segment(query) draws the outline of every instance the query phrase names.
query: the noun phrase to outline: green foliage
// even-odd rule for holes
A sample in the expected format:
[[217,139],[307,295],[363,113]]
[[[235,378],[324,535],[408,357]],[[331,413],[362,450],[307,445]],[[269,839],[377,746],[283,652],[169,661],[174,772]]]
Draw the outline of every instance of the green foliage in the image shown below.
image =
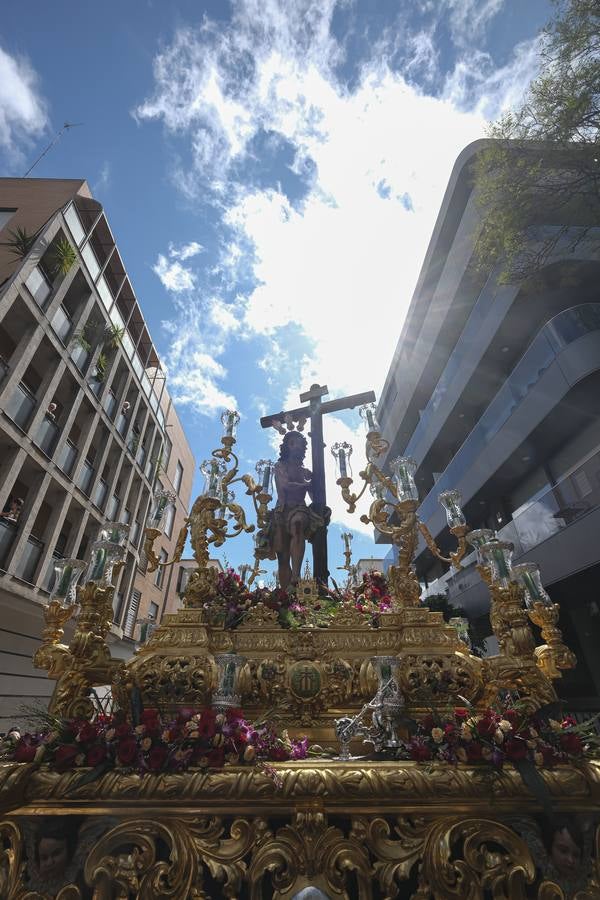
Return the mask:
[[60,275],[65,276],[76,261],[76,253],[69,241],[65,238],[61,238],[53,243],[50,255],[51,270],[54,275]]
[[125,333],[125,328],[112,323],[105,327],[104,336],[104,346],[112,350],[116,349],[121,345],[123,337]]
[[96,377],[98,381],[103,382],[106,376],[106,368],[108,363],[108,359],[107,355],[103,351],[98,356],[96,362]]
[[82,347],[85,351],[89,353],[91,351],[92,347],[90,340],[88,339],[88,335],[85,327],[73,333],[71,341],[74,345]]
[[[600,6],[597,0],[566,0],[557,3],[557,15],[543,30],[540,45],[540,75],[532,82],[522,108],[505,115],[488,130],[493,142],[478,155],[475,166],[477,200],[483,214],[483,223],[474,254],[477,267],[488,272],[499,258],[503,260],[502,281],[518,281],[539,270],[560,241],[567,251],[573,251],[600,219]],[[536,224],[553,225],[551,232],[533,234],[531,230]]]
[[29,234],[26,229],[17,226],[15,229],[9,229],[8,233],[10,240],[2,242],[2,246],[7,247],[9,252],[19,259],[24,259],[28,254],[32,248],[37,238],[37,233],[33,234]]

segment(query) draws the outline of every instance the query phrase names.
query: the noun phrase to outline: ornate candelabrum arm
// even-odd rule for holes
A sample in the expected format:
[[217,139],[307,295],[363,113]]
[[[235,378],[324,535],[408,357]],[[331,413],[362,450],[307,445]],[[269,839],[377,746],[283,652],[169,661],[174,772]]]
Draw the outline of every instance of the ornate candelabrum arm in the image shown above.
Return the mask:
[[467,551],[467,546],[466,535],[468,531],[468,526],[464,525],[453,526],[448,530],[457,538],[458,544],[457,549],[447,557],[442,554],[435,540],[426,525],[418,520],[418,528],[431,552],[441,561],[453,565],[456,569],[461,569],[461,562]]
[[153,545],[156,540],[162,533],[160,529],[146,527],[144,531],[144,544],[143,551],[148,561],[148,565],[147,569],[148,573],[153,573],[158,567],[167,568],[177,563],[181,560],[185,545],[188,533],[189,519],[187,519],[184,525],[180,530],[172,560],[160,561],[155,552]]

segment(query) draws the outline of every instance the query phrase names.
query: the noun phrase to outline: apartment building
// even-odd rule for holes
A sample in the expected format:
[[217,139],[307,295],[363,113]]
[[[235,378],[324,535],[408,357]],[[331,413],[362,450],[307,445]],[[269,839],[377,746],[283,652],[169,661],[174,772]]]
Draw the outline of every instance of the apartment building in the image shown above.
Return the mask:
[[130,524],[126,561],[115,590],[112,650],[117,657],[132,653],[136,621],[158,606],[158,618],[167,604],[167,584],[139,571],[144,522],[154,487],[160,481],[176,494],[161,552],[171,554],[189,504],[194,465],[193,456],[169,397],[159,358],[103,209],[83,180],[0,179],[0,672],[0,729],[14,721],[21,703],[43,702],[53,688],[44,673],[32,668],[31,657],[43,629],[42,607],[53,584],[53,560],[58,557],[86,558],[102,522],[115,519]]
[[[456,162],[384,387],[378,413],[384,437],[390,442],[389,460],[400,454],[413,456],[418,463],[417,480],[421,501],[418,513],[445,552],[454,545],[437,495],[443,490],[454,487],[461,491],[466,518],[472,528],[489,527],[514,544],[514,562],[538,562],[549,594],[561,603],[561,628],[580,660],[576,671],[563,674],[562,696],[579,699],[595,710],[600,694],[600,662],[596,648],[600,615],[600,298],[600,258],[592,240],[584,240],[569,254],[559,244],[540,272],[517,284],[501,284],[499,262],[493,259],[485,272],[471,264],[479,216],[473,193],[473,163],[483,141],[467,146]],[[460,572],[455,572],[435,558],[421,540],[416,561],[417,571],[427,593],[446,593],[452,602],[485,621],[489,596],[475,568],[474,554],[468,555]],[[535,224],[541,230],[578,226],[577,209],[570,209],[568,219]]]

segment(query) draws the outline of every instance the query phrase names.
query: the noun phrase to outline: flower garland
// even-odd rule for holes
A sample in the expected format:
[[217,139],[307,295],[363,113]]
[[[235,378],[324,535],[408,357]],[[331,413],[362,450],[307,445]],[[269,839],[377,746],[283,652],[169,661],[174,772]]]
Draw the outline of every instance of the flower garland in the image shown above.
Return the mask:
[[480,713],[475,713],[465,708],[455,708],[452,717],[444,720],[431,714],[419,722],[409,739],[402,742],[395,755],[399,759],[411,759],[419,762],[440,761],[451,763],[488,763],[500,770],[505,762],[518,764],[525,759],[538,767],[550,767],[557,764],[575,761],[591,755],[596,742],[590,733],[589,723],[578,725],[573,717],[567,716],[559,721],[528,714],[526,710],[506,706],[499,711],[489,708]]
[[175,772],[184,770],[191,766],[203,768],[219,768],[227,763],[236,764],[303,759],[308,755],[308,739],[291,740],[285,730],[279,735],[272,724],[266,722],[254,725],[247,721],[240,710],[232,709],[220,714],[208,707],[197,713],[191,710],[183,711],[171,721],[164,722],[158,710],[149,708],[142,711],[139,722],[136,726],[121,713],[110,716],[100,715],[92,722],[80,719],[58,720],[34,733],[21,734],[15,731],[9,733],[0,752],[4,757],[17,762],[45,763],[58,772],[64,772],[76,768],[90,767],[103,772],[116,767],[144,773]]

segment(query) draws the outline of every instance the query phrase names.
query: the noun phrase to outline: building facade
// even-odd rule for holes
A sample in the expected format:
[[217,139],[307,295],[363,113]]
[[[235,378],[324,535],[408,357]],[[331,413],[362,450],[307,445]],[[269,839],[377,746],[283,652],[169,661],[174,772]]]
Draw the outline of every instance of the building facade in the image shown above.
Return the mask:
[[[473,264],[473,249],[480,219],[473,191],[473,163],[483,141],[466,147],[455,165],[386,381],[378,411],[384,437],[390,442],[389,460],[399,454],[413,456],[418,463],[419,515],[445,551],[453,545],[437,495],[450,487],[459,489],[470,528],[489,527],[514,544],[514,562],[538,562],[549,594],[561,603],[561,628],[580,661],[576,671],[563,674],[562,694],[596,710],[600,693],[600,661],[595,648],[600,620],[600,389],[600,260],[591,240],[583,239],[574,252],[561,252],[561,242],[541,270],[517,284],[501,283],[501,264],[494,260],[484,272]],[[415,567],[427,593],[446,593],[451,601],[485,623],[489,599],[470,553],[461,572],[448,571],[420,541]],[[571,219],[536,224],[545,231],[564,225],[578,227],[577,211],[570,210]]]
[[115,657],[132,653],[136,621],[157,603],[160,617],[167,603],[167,582],[157,585],[139,570],[144,524],[154,486],[160,480],[178,496],[171,514],[171,537],[165,536],[161,549],[170,553],[189,504],[194,465],[193,457],[167,391],[160,362],[101,204],[94,200],[84,180],[0,179],[0,656],[1,660],[0,731],[15,721],[20,705],[45,702],[54,684],[30,663],[43,627],[42,608],[54,581],[53,562],[56,557],[86,557],[103,521],[116,520],[130,524],[126,561],[116,586],[111,640]]

